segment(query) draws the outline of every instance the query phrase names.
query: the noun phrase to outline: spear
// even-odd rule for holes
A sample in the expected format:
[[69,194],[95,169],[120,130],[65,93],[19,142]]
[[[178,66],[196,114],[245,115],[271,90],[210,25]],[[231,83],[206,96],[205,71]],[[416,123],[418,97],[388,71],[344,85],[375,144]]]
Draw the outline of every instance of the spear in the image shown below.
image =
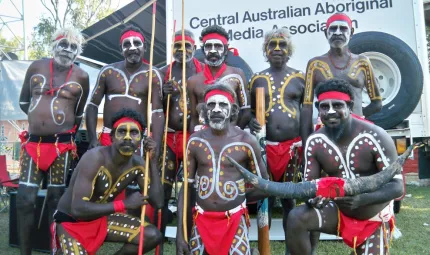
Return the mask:
[[[154,43],[156,15],[156,5],[157,1],[154,1],[153,5],[152,20],[152,28],[151,39],[150,52],[149,75],[148,89],[147,108],[147,131],[148,137],[151,133],[151,122],[152,108],[151,99],[152,91],[153,69],[152,71],[153,65],[153,53]],[[139,255],[142,255],[144,243],[144,230],[145,220],[146,204],[142,205],[141,217],[140,234],[138,252]],[[149,168],[149,156],[150,158],[149,152],[146,152],[145,165],[145,174],[144,185],[143,196],[147,196],[148,190]]]
[[[226,156],[228,159],[243,176],[246,181],[254,185],[254,187],[265,192],[266,194],[282,198],[293,199],[301,199],[312,198],[316,196],[318,189],[318,183],[327,178],[299,183],[295,183],[285,182],[286,183],[271,182],[253,174],[242,166],[229,156]],[[394,162],[384,170],[370,176],[361,177],[356,179],[344,179],[344,196],[351,196],[374,191],[392,179],[394,175],[402,173],[402,167],[410,153],[415,149],[425,145],[422,143],[416,143],[418,144],[413,144]],[[338,180],[341,178],[327,177],[333,180]],[[333,194],[335,198],[338,194]]]
[[[168,94],[167,101],[166,113],[165,124],[164,136],[163,153],[162,161],[161,178],[162,183],[164,186],[166,156],[167,144],[167,136],[168,126],[169,116],[170,102],[171,94]],[[175,35],[176,24],[176,20],[174,20],[172,39],[171,50],[170,62],[169,71],[169,78],[167,79],[171,80],[172,76],[173,56],[174,41]],[[158,228],[161,232],[162,225],[161,227],[162,219],[161,221],[162,215],[162,211],[163,207],[158,210]],[[160,246],[159,244],[156,248],[156,255],[159,255],[160,250]]]

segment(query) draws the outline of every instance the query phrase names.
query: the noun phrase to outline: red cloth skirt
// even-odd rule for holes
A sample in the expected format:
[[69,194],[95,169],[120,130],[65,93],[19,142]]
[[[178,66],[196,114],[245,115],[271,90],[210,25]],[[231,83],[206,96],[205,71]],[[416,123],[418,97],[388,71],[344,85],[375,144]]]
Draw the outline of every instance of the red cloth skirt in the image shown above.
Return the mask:
[[[267,163],[270,171],[273,177],[273,181],[279,181],[287,169],[287,166],[293,155],[293,152],[290,153],[292,145],[297,142],[301,141],[301,137],[296,137],[296,138],[282,142],[276,145],[272,145],[268,144],[266,146],[266,151]],[[300,157],[301,155],[302,148],[299,148],[298,152]]]

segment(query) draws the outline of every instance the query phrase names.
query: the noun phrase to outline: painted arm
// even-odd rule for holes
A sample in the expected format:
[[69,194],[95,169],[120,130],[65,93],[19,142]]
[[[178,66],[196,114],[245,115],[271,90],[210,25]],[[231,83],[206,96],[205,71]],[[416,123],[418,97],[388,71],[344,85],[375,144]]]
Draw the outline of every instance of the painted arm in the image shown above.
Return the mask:
[[83,114],[84,116],[84,111],[89,92],[89,77],[87,73],[83,71],[82,70],[82,75],[80,79],[80,83],[82,88],[82,96],[79,101],[77,105],[75,116],[75,124],[77,128],[77,130],[79,129],[82,122]]
[[89,149],[96,147],[98,144],[96,130],[97,126],[98,112],[98,108],[106,92],[106,88],[107,86],[104,71],[106,69],[102,69],[98,77],[96,84],[92,93],[90,102],[87,104],[86,113],[86,126],[90,143]]
[[[267,88],[264,86],[268,85],[266,80],[254,74],[249,84],[249,88],[248,90],[250,94],[249,100],[250,102],[250,107],[251,119],[248,124],[249,128],[252,133],[260,131],[262,127],[259,123],[256,118],[256,88],[260,87]],[[271,102],[266,102],[269,103]]]
[[314,70],[312,67],[312,63],[313,62],[309,61],[307,68],[306,74],[305,87],[300,115],[300,135],[304,144],[309,136],[313,131],[313,124],[312,120],[313,112],[314,88],[315,82],[314,74]]
[[[269,178],[266,167],[262,159],[260,148],[255,137],[250,135],[246,135],[248,136],[246,140],[248,140],[246,142],[251,145],[253,151],[255,156],[252,161],[248,161],[247,164],[248,169],[253,169],[254,167],[256,171],[255,171],[257,175],[261,176],[263,179],[268,180]],[[269,196],[270,195],[262,190],[260,190],[253,188],[247,188],[246,192],[246,196],[247,202],[251,202],[260,200],[265,198]]]
[[[361,205],[371,205],[383,203],[387,202],[402,196],[404,191],[403,186],[403,178],[402,174],[396,174],[392,180],[375,191],[368,193],[364,193],[360,195],[360,199]],[[378,135],[379,139],[381,139],[381,144],[385,149],[385,151],[381,151],[375,152],[375,156],[374,161],[377,165],[379,171],[386,171],[390,164],[398,159],[397,152],[394,143],[392,139],[387,133],[383,132],[379,132]],[[381,163],[377,162],[382,159]]]
[[199,124],[199,114],[197,111],[197,96],[194,91],[194,81],[191,77],[188,81],[187,87],[189,95],[190,103],[190,112],[191,110],[190,117],[190,126],[188,130],[191,132],[189,133],[193,133],[194,131],[195,126]]
[[19,102],[21,110],[25,113],[28,114],[31,98],[31,77],[34,73],[35,69],[35,62],[33,62],[29,67],[27,71],[25,76],[23,85],[20,94]]
[[243,71],[240,69],[238,69],[238,74],[241,76],[243,83],[238,85],[236,91],[236,95],[238,96],[238,100],[240,104],[240,111],[239,118],[237,124],[241,129],[244,129],[248,124],[252,117],[251,112],[249,98],[250,98],[250,94],[248,88],[248,83],[245,76]]
[[165,119],[163,108],[162,95],[162,78],[160,75],[158,70],[153,70],[156,75],[153,79],[152,93],[151,97],[152,105],[152,119],[151,123],[152,127],[151,128],[152,136],[157,144],[157,146],[154,157],[158,160],[161,149],[163,138]]
[[[364,73],[365,75],[366,90],[371,101],[371,103],[363,109],[363,113],[366,118],[378,112],[382,109],[382,99],[378,82],[374,75],[373,68],[368,58],[363,59],[365,60],[365,61],[368,65],[364,65],[365,71]],[[369,81],[367,78],[368,74],[370,77]]]
[[317,159],[317,153],[316,151],[312,151],[312,152],[308,150],[309,144],[312,139],[310,137],[309,142],[307,141],[303,151],[304,157],[304,163],[303,161],[304,167],[304,181],[310,181],[321,178],[321,167]]

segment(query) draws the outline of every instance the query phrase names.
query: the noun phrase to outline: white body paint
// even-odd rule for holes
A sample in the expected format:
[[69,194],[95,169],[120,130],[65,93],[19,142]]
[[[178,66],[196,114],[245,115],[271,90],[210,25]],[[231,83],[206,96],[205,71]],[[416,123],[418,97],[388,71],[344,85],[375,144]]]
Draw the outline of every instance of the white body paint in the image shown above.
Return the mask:
[[[346,21],[335,21],[331,23],[330,26],[327,31],[327,38],[330,44],[330,40],[333,36],[334,35],[342,35],[342,34],[346,37],[346,41],[341,47],[341,48],[347,45],[348,45],[349,42],[351,37],[351,29]],[[341,26],[345,26],[349,28],[348,29],[346,33],[342,32],[340,28]],[[334,32],[330,31],[330,28],[334,28],[336,29]]]
[[[206,191],[209,189],[209,192],[205,195],[202,196],[198,191],[198,194],[201,199],[206,199],[211,196],[214,191],[216,192],[219,197],[223,200],[232,201],[238,196],[239,192],[236,182],[229,181],[225,182],[222,186],[223,190],[221,191],[218,184],[220,177],[221,161],[221,157],[218,157],[218,160],[215,159],[215,154],[213,149],[207,140],[198,137],[194,137],[189,140],[187,147],[187,152],[192,141],[197,141],[205,144],[210,152],[211,153],[212,167],[213,165],[212,183],[210,180],[210,176],[203,175],[199,177],[199,191]],[[256,158],[255,154],[252,148],[249,144],[241,142],[235,142],[226,145],[222,148],[218,156],[223,154],[225,150],[234,146],[244,146],[250,150],[253,158],[258,176],[262,177]],[[228,195],[234,194],[230,199],[222,195],[222,192]],[[226,188],[229,183],[231,192]]]
[[[241,109],[251,108],[250,107],[250,105],[248,105],[247,96],[243,79],[241,78],[243,77],[238,74],[230,74],[225,76],[221,78],[220,78],[219,82],[222,83],[228,80],[229,79],[238,79],[240,83],[241,91],[243,93],[244,99],[244,106],[241,107]],[[240,95],[235,95],[238,96]]]
[[[214,129],[219,130],[223,130],[226,125],[226,121],[230,119],[229,118],[231,114],[231,104],[227,98],[223,95],[214,95],[210,97],[206,103],[206,105],[211,104],[215,104],[215,106],[213,109],[209,109],[207,110],[207,114],[209,121],[209,126]],[[224,119],[222,121],[218,122],[213,122],[211,119],[211,114],[214,112],[223,115]],[[227,107],[223,107],[219,105],[223,103],[228,105]]]
[[[210,53],[218,53],[221,57],[224,51],[224,45],[222,41],[218,39],[208,39],[204,44],[204,51],[207,56]],[[216,49],[215,46],[217,44],[223,45],[218,49]]]
[[[122,50],[123,52],[127,50],[127,49],[132,50],[136,50],[134,49],[141,48],[139,49],[143,50],[143,44],[142,40],[138,37],[131,36],[124,39],[122,43]],[[126,43],[130,43],[130,47],[128,47],[128,48],[124,46],[125,44]],[[134,45],[134,41],[139,41],[135,44]]]

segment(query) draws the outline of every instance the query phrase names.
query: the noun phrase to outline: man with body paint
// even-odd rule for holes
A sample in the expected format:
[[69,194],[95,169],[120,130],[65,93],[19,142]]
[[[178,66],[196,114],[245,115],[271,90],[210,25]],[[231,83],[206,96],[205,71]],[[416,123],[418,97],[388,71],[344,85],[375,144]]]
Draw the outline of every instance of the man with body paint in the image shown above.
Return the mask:
[[[351,19],[344,13],[338,13],[333,15],[327,20],[325,34],[331,49],[326,54],[314,58],[309,61],[307,66],[305,91],[301,116],[302,116],[300,125],[302,141],[306,141],[307,137],[313,132],[312,117],[313,110],[314,90],[315,86],[323,81],[334,78],[338,78],[346,80],[350,85],[354,94],[355,102],[352,112],[361,117],[368,117],[375,113],[380,111],[382,107],[382,99],[380,93],[378,84],[374,74],[372,66],[368,58],[362,55],[356,55],[351,53],[348,47],[348,44],[354,32]],[[371,101],[369,105],[362,109],[362,90],[365,89]]]
[[200,103],[204,102],[204,92],[206,87],[217,82],[228,84],[235,92],[237,96],[237,103],[240,107],[240,117],[235,123],[243,129],[249,121],[250,113],[250,106],[248,100],[249,95],[245,76],[243,72],[240,68],[232,67],[225,64],[227,54],[229,50],[228,46],[228,34],[225,29],[217,25],[213,25],[204,29],[201,33],[200,41],[202,42],[201,50],[203,51],[205,58],[205,64],[203,72],[197,74],[191,77],[188,81],[188,86],[191,109],[190,131],[194,132],[195,125],[196,126],[204,123],[199,123],[199,115],[195,107]]
[[[85,153],[79,162],[72,176],[69,188],[62,197],[58,205],[58,209],[53,216],[55,221],[51,226],[53,254],[59,249],[65,254],[95,254],[104,242],[117,242],[125,244],[114,254],[137,254],[140,235],[140,219],[129,215],[125,212],[131,209],[136,209],[149,202],[155,209],[163,206],[163,191],[160,179],[157,160],[154,156],[156,145],[152,137],[142,138],[145,126],[142,115],[131,109],[124,109],[111,116],[111,146],[97,147]],[[144,223],[144,253],[156,247],[162,241],[162,236],[156,226]],[[124,200],[113,201],[129,184],[136,183],[143,191],[145,178],[151,178],[147,196],[143,196],[140,192],[135,192]],[[149,176],[144,176],[145,170],[145,163],[143,158],[134,153],[141,144],[144,151],[151,153],[150,162]]]
[[217,254],[221,255],[232,254],[250,254],[250,248],[248,236],[249,219],[247,215],[246,201],[256,201],[262,198],[261,193],[252,189],[245,189],[245,183],[240,173],[236,171],[225,157],[230,156],[238,162],[262,177],[268,180],[268,175],[261,157],[260,149],[255,137],[232,124],[238,116],[239,109],[234,91],[227,85],[217,83],[207,87],[203,95],[205,103],[203,109],[205,116],[205,121],[208,127],[195,133],[191,136],[187,146],[188,159],[188,174],[189,192],[187,198],[189,211],[193,210],[192,217],[186,217],[194,222],[188,244],[184,240],[182,220],[183,216],[184,196],[182,188],[179,196],[178,211],[177,254]]
[[[354,116],[353,112],[356,94],[352,85],[343,80],[332,79],[321,83],[316,89],[317,102],[315,103],[324,126],[309,137],[304,148],[304,177],[306,181],[320,178],[322,169],[328,176],[349,179],[353,179],[364,176],[371,176],[385,169],[397,159],[397,153],[392,139],[383,129],[361,118]],[[403,195],[403,186],[402,175],[398,174],[388,183],[373,192],[365,193],[360,195],[337,198],[330,202],[320,197],[316,197],[306,205],[298,207],[291,211],[288,220],[287,239],[288,247],[293,254],[311,254],[316,252],[316,247],[312,247],[309,238],[309,230],[341,235],[346,244],[353,248],[356,254],[387,254],[391,233],[394,225],[393,200]],[[360,96],[358,103],[361,104]]]
[[[304,91],[304,74],[301,72],[286,65],[292,55],[294,49],[289,32],[284,28],[268,31],[264,37],[263,50],[263,54],[270,65],[269,68],[254,74],[249,85],[249,89],[251,96],[251,110],[253,117],[248,125],[252,132],[258,132],[262,129],[255,117],[256,103],[256,88],[263,87],[265,92],[266,104],[265,108],[266,118],[266,154],[268,170],[273,181],[288,182],[293,181],[298,176],[301,156],[301,140],[299,135],[300,113],[302,98]],[[282,199],[283,212],[283,227],[286,235],[288,213],[294,208],[296,202],[292,199]],[[269,209],[273,207],[274,198],[269,198]]]
[[[183,54],[186,54],[185,59],[185,71],[187,80],[191,76],[203,71],[204,65],[197,60],[194,56],[196,48],[194,39],[194,35],[190,30],[184,29],[185,50],[182,46],[182,30],[176,31],[173,46],[173,55],[174,61],[170,64],[162,68],[161,71],[164,75],[163,94],[163,105],[166,113],[168,95],[170,95],[169,110],[169,117],[166,152],[164,180],[162,180],[164,187],[164,203],[162,225],[162,232],[164,232],[167,222],[167,217],[168,203],[172,193],[172,187],[176,177],[177,171],[183,159],[183,141],[184,137],[183,130],[183,121],[184,117],[182,83],[182,60]],[[189,97],[187,93],[187,125],[189,128],[190,122],[190,112]],[[191,134],[187,133],[186,137],[187,141]],[[169,80],[170,71],[172,76],[172,80]]]
[[[111,121],[112,113],[116,112],[124,108],[130,108],[135,110],[144,116],[146,122],[147,112],[147,104],[149,84],[149,66],[143,62],[143,58],[145,50],[145,39],[140,29],[130,24],[122,31],[120,39],[120,48],[125,60],[105,66],[101,71],[98,78],[86,111],[86,123],[90,142],[89,149],[93,148],[99,145],[107,146],[111,144]],[[158,158],[162,137],[165,117],[163,113],[161,84],[162,80],[160,73],[156,68],[153,68],[152,97],[152,117],[152,135],[157,143],[158,148],[155,152]],[[104,125],[102,133],[98,139],[96,134],[98,107],[104,97],[105,99],[103,117],[103,121]]]
[[20,134],[22,146],[21,171],[17,199],[17,215],[21,254],[31,254],[31,232],[34,226],[35,217],[34,212],[38,189],[43,178],[48,178],[47,193],[47,205],[50,223],[52,220],[52,216],[57,206],[58,201],[65,189],[71,159],[76,156],[76,147],[74,143],[74,136],[82,121],[83,113],[89,90],[89,78],[87,73],[73,62],[82,51],[83,37],[79,31],[71,28],[63,28],[54,33],[51,46],[53,58],[34,61],[27,70],[20,96],[20,107],[28,115],[29,129]]

